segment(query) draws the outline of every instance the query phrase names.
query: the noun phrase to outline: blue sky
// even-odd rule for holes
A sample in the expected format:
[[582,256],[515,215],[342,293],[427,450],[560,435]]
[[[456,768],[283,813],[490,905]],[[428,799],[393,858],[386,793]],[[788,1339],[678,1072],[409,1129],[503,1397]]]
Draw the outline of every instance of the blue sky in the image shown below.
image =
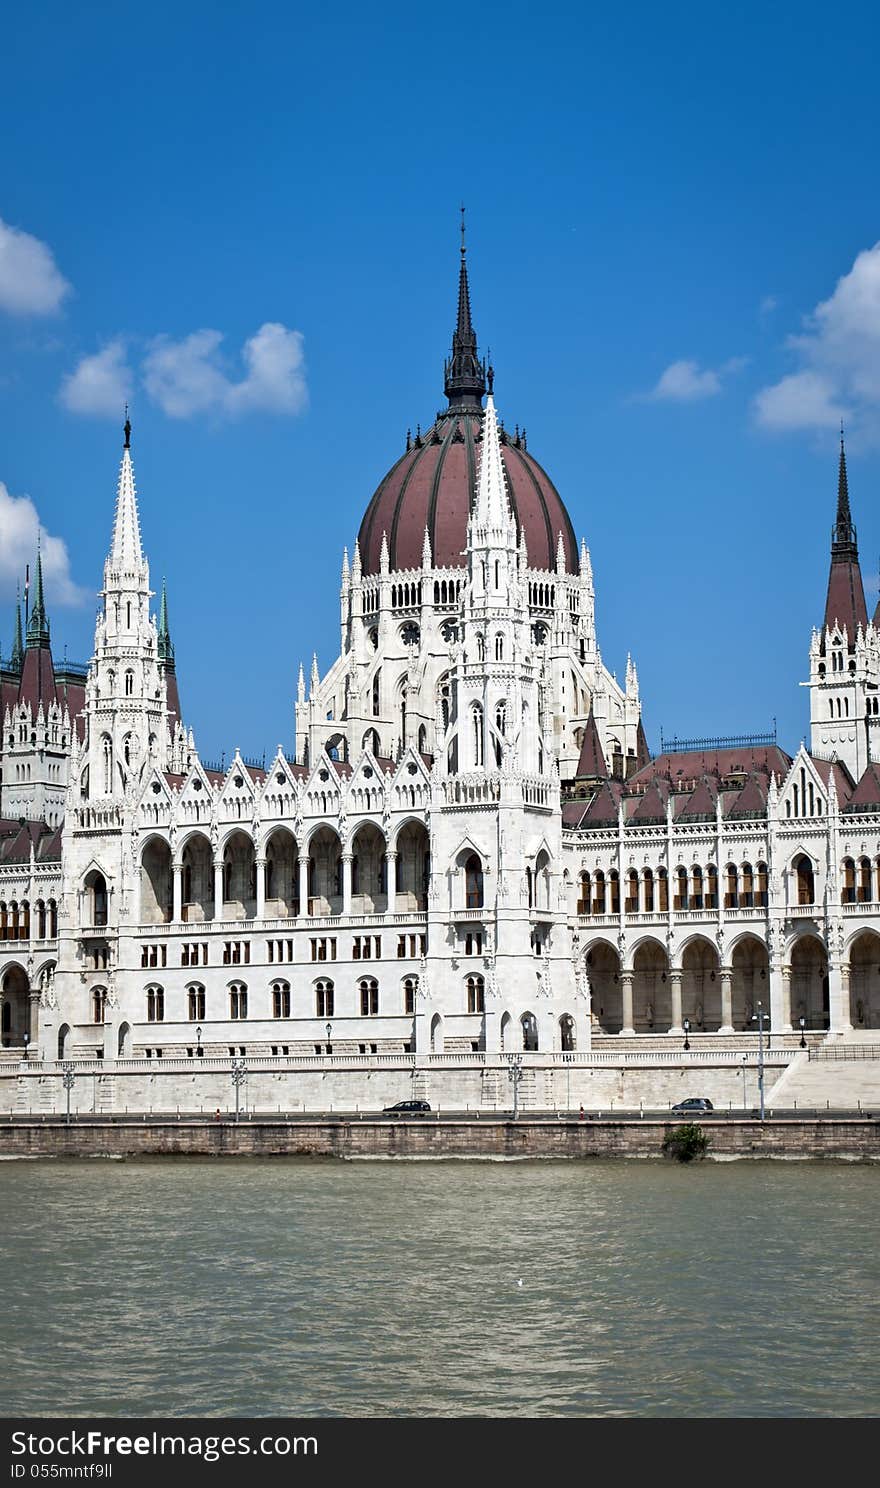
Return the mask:
[[523,425],[592,551],[602,657],[622,677],[629,650],[638,664],[648,738],[765,730],[774,718],[789,750],[806,731],[809,629],[822,618],[836,486],[838,420],[846,417],[852,503],[873,607],[880,542],[880,207],[875,66],[879,21],[868,5],[772,5],[353,6],[344,1],[322,14],[305,4],[21,6],[5,28],[4,108],[0,217],[0,646],[10,649],[15,581],[38,520],[44,531],[54,649],[86,661],[111,521],[127,391],[144,537],[155,589],[165,574],[184,712],[206,757],[291,745],[297,665],[316,649],[323,672],[339,649],[339,562],[378,481],[402,450],[406,430],[438,409],[456,296],[459,200],[467,203],[472,302],[481,347],[492,346],[499,414]]

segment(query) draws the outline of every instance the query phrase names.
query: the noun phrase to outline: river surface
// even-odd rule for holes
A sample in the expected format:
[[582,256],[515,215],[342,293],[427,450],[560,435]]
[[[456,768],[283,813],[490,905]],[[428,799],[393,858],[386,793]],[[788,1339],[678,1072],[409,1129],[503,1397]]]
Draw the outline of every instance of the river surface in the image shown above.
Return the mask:
[[641,1162],[341,1162],[297,1160],[0,1161],[0,1245],[4,1283],[0,1325],[0,1415],[589,1416],[876,1416],[880,1390],[880,1166],[750,1161],[688,1165]]

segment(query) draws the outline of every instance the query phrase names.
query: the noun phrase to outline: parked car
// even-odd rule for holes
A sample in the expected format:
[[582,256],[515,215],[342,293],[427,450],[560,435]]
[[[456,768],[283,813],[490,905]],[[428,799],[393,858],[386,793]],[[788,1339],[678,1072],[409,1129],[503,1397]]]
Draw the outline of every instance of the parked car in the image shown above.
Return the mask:
[[396,1117],[407,1116],[422,1116],[431,1112],[431,1107],[427,1100],[404,1100],[384,1109],[383,1114]]
[[672,1114],[689,1114],[712,1111],[714,1109],[713,1104],[708,1098],[697,1097],[686,1099],[672,1106]]

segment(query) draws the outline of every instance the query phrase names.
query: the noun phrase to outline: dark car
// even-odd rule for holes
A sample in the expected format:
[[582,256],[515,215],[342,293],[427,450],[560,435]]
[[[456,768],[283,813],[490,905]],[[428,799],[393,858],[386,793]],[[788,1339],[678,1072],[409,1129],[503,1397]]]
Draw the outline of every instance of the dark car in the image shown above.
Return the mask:
[[383,1113],[394,1117],[409,1116],[420,1116],[430,1113],[431,1109],[429,1102],[425,1100],[403,1100],[388,1108],[384,1108]]
[[685,1099],[671,1107],[672,1114],[687,1114],[712,1111],[714,1109],[713,1104],[708,1098],[697,1097]]

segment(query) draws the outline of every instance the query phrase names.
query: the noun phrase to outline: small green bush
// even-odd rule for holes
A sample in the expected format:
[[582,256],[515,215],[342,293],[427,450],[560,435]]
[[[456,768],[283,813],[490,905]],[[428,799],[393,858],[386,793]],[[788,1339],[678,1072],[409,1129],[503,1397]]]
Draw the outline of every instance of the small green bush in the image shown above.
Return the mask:
[[709,1145],[709,1139],[699,1124],[687,1123],[667,1131],[663,1137],[662,1149],[665,1156],[683,1162],[704,1158]]

